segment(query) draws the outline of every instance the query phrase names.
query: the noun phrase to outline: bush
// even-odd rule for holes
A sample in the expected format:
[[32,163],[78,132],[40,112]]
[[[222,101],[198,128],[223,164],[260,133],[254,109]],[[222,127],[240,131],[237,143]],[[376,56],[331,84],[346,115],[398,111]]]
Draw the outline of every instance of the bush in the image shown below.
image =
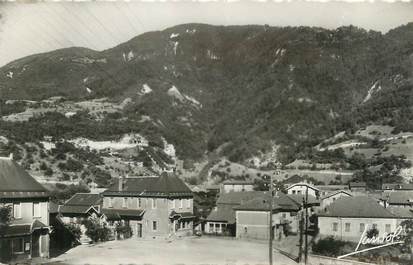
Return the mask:
[[338,256],[342,253],[342,249],[346,246],[346,242],[334,239],[332,236],[329,237],[321,239],[314,244],[313,243],[312,249],[313,253],[320,255],[337,257]]
[[82,222],[82,223],[86,228],[86,235],[91,238],[92,241],[96,242],[100,241],[103,242],[108,240],[109,238],[110,233],[110,229],[105,226],[100,224],[99,220],[91,219],[87,219]]

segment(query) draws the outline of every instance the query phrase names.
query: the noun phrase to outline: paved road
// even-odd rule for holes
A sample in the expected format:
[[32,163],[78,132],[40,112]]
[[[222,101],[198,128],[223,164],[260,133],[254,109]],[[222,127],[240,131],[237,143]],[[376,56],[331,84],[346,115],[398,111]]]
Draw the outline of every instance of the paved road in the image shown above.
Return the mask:
[[[51,264],[125,264],[182,265],[219,265],[223,264],[228,265],[268,265],[268,249],[266,243],[241,241],[233,239],[213,238],[201,237],[203,238],[191,238],[181,239],[170,242],[163,240],[143,240],[131,239],[120,241],[112,241],[94,245],[84,245],[76,247],[61,255],[51,260]],[[296,263],[281,254],[274,253],[274,265],[295,265]]]

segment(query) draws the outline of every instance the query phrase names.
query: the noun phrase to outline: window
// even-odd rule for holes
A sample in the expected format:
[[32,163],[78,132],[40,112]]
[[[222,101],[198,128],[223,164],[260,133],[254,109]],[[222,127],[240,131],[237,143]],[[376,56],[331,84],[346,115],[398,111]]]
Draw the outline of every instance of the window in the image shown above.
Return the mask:
[[297,194],[301,194],[301,193],[300,189],[298,192],[297,190]]
[[209,227],[210,232],[213,232],[214,230],[214,225],[215,224],[211,223],[210,222]]
[[13,217],[16,218],[21,218],[21,205],[20,203],[16,203],[14,204],[13,205]]
[[156,207],[156,199],[152,198],[152,209],[155,209]]
[[110,197],[108,199],[108,207],[111,208],[113,207],[113,199],[114,198]]
[[123,208],[127,208],[127,199],[129,198],[123,198],[122,208],[123,206]]
[[175,204],[175,200],[171,200],[171,208],[174,209],[175,209],[176,205]]
[[286,218],[286,213],[282,213],[282,217],[285,218]]
[[12,252],[15,253],[23,253],[24,251],[23,252],[24,247],[24,243],[23,238],[16,238],[12,239]]
[[360,230],[359,228],[360,233],[363,233],[365,229],[365,224],[364,223],[360,223]]
[[191,200],[189,199],[185,200],[187,201],[187,208],[190,208],[191,206]]
[[350,223],[345,223],[345,232],[350,232]]
[[339,223],[335,222],[333,224],[333,231],[336,231],[334,232],[338,231],[338,224]]
[[248,229],[245,225],[244,230],[245,235],[248,231]]
[[153,231],[157,231],[157,221],[153,221],[152,224],[152,229]]
[[33,203],[33,217],[40,217],[41,215],[40,207],[40,203]]
[[182,209],[183,207],[183,201],[184,200],[180,199],[180,207],[178,208]]
[[142,199],[140,198],[138,198],[138,208],[141,208],[142,206]]
[[296,191],[294,190],[293,189],[292,194],[296,194]]
[[391,225],[390,224],[386,224],[385,227],[385,231],[386,233],[390,233],[391,231]]

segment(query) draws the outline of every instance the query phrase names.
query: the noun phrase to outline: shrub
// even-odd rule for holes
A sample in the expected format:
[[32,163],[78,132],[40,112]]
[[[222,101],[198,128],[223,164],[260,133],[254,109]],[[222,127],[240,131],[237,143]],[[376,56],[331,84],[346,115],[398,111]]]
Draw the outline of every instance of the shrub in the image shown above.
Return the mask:
[[321,239],[315,243],[312,247],[312,251],[316,254],[328,256],[333,256],[335,257],[340,255],[341,253],[342,248],[346,245],[346,242],[334,239],[332,236],[325,238]]
[[92,241],[96,242],[100,241],[103,242],[108,240],[109,239],[110,231],[106,226],[99,224],[99,220],[91,219],[87,219],[82,222],[82,223],[86,228],[86,235],[91,238]]

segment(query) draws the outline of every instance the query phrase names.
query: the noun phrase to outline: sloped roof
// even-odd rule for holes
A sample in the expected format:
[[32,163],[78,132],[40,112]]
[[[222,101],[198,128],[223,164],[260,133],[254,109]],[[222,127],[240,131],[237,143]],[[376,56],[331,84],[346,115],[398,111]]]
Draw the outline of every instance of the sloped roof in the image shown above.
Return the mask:
[[383,196],[388,202],[389,204],[404,205],[413,205],[413,191],[394,191],[392,192],[384,193]]
[[355,187],[355,188],[359,187],[364,188],[367,186],[366,183],[367,182],[350,182],[349,185],[350,188]]
[[259,197],[264,197],[269,192],[263,191],[246,191],[242,192],[232,192],[220,194],[220,195],[217,201],[217,205],[222,204],[226,204],[239,205],[243,202],[245,202],[253,199]]
[[0,158],[0,198],[21,198],[44,197],[48,196],[47,190],[31,176],[19,165],[14,161],[12,159]]
[[327,207],[326,211],[319,214],[320,217],[324,216],[329,217],[352,217],[356,218],[360,217],[367,218],[397,218],[397,216],[393,214],[388,210],[379,204],[376,200],[369,197],[363,196],[356,196],[354,197],[342,197],[338,199]]
[[[300,204],[285,194],[280,192],[277,195],[273,197],[272,210],[288,211],[298,211],[300,208]],[[270,197],[267,193],[266,196],[259,198],[255,198],[242,204],[233,208],[236,210],[240,210],[261,211],[269,211],[270,207],[269,203],[270,201]]]
[[290,186],[286,188],[287,190],[292,188],[296,186],[307,186],[307,187],[316,191],[319,191],[319,189],[312,185],[308,183],[304,182],[298,182],[300,183],[295,183]]
[[141,196],[163,197],[178,196],[186,196],[191,197],[193,196],[192,192],[189,188],[181,179],[176,176],[164,174],[158,177],[145,177],[127,178],[123,179],[124,183],[123,186],[122,191],[119,191],[119,181],[123,181],[119,179],[108,189],[102,194],[105,196],[120,196],[124,195]]
[[343,190],[337,190],[339,191],[335,191],[327,194],[320,199],[323,200],[335,195],[341,193],[348,194],[346,195],[352,196],[352,195],[349,191]]
[[252,185],[255,183],[251,181],[239,180],[227,180],[222,183],[225,185]]
[[225,222],[226,222],[230,224],[234,224],[235,222],[235,213],[234,208],[233,210],[234,205],[226,204],[222,205],[219,205],[211,211],[209,215],[206,219],[206,221]]
[[130,218],[132,219],[141,218],[144,213],[144,210],[132,209],[114,209],[104,208],[103,210],[102,208],[102,213],[106,216],[108,220],[119,220],[125,218]]
[[411,183],[386,183],[382,184],[382,190],[413,190],[413,184]]
[[100,205],[101,201],[101,197],[100,194],[84,193],[75,193],[70,199],[65,202],[65,205],[77,205],[81,206],[81,205],[85,206]]
[[400,218],[413,219],[413,210],[409,208],[397,207],[389,207],[385,209],[387,209],[394,215],[399,217]]
[[[288,194],[288,198],[289,197],[295,201],[299,204],[301,205],[303,204],[303,200],[305,200],[305,194]],[[307,195],[307,205],[311,206],[312,205],[318,205],[321,203],[315,197],[311,195]]]
[[66,214],[85,214],[89,212],[89,209],[93,209],[97,212],[98,210],[92,206],[84,205],[60,205],[58,209],[59,213]]

